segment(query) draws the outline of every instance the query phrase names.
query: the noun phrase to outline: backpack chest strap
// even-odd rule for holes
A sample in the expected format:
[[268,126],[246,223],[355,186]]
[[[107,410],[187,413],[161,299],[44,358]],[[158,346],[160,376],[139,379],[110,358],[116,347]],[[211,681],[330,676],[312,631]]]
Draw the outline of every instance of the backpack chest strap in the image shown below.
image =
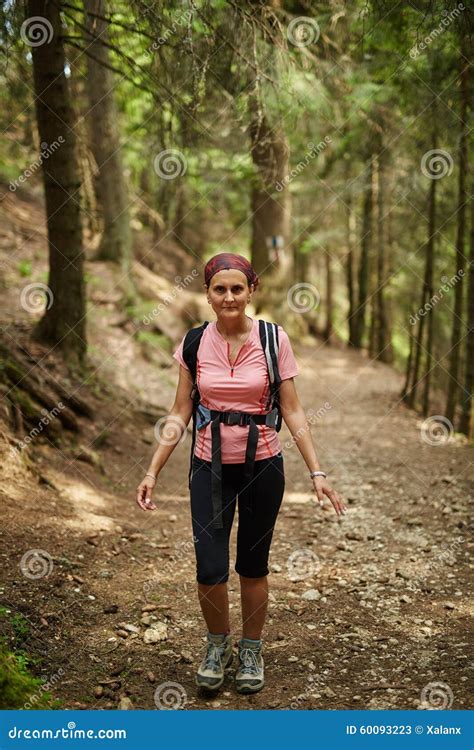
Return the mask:
[[275,408],[265,414],[234,411],[222,411],[209,409],[201,403],[197,404],[196,419],[197,417],[196,429],[200,430],[216,420],[221,423],[229,425],[248,426],[252,423],[263,425],[275,429],[277,424],[278,410]]

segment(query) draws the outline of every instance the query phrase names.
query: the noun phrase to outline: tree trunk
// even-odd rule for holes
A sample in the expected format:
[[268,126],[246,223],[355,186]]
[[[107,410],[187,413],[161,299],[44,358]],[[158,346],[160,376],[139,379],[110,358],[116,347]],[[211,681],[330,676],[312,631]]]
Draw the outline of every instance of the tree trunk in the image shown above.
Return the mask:
[[324,338],[325,342],[329,342],[333,332],[333,284],[332,261],[330,253],[326,252],[325,254],[326,272],[326,322],[324,334]]
[[189,251],[189,246],[186,242],[185,237],[185,218],[189,210],[186,191],[183,183],[176,185],[175,200],[175,212],[174,219],[172,223],[172,233],[176,241],[187,251]]
[[122,264],[125,274],[129,270],[132,247],[132,243],[128,207],[128,196],[123,171],[119,133],[117,123],[117,113],[114,100],[114,74],[107,66],[109,62],[108,48],[102,42],[108,42],[108,22],[94,15],[107,16],[107,6],[105,0],[85,0],[85,40],[87,47],[88,81],[89,107],[88,119],[91,146],[98,169],[95,182],[96,193],[103,220],[103,231],[100,245],[96,259],[114,261]]
[[[252,226],[251,255],[252,263],[257,273],[264,273],[276,259],[276,268],[281,264],[278,258],[282,253],[289,253],[288,245],[289,239],[289,214],[288,193],[285,180],[288,174],[288,145],[284,132],[279,128],[270,128],[266,117],[260,110],[251,96],[251,121],[249,130],[251,139],[251,153],[256,172],[251,194]],[[277,245],[276,250],[271,250],[273,240]],[[277,186],[283,186],[280,191]]]
[[372,213],[373,195],[372,178],[373,172],[372,157],[370,157],[365,178],[361,246],[361,250],[358,275],[358,305],[355,315],[355,334],[354,345],[357,349],[362,347],[365,330],[365,320],[368,292],[369,270],[369,260],[372,241]]
[[356,219],[353,204],[353,197],[351,189],[347,195],[346,204],[346,235],[347,251],[345,268],[348,299],[349,304],[348,317],[348,342],[349,346],[354,346],[356,334],[355,331],[355,292],[354,287],[355,243]]
[[409,390],[413,353],[414,346],[413,345],[414,340],[414,336],[410,334],[409,339],[409,353],[407,359],[405,374],[405,382],[401,394],[401,399],[406,403]]
[[35,102],[40,142],[48,144],[50,153],[42,164],[46,210],[49,251],[48,308],[34,331],[34,338],[53,344],[59,348],[71,364],[82,364],[87,350],[85,317],[86,309],[83,269],[84,257],[79,199],[80,182],[75,150],[75,140],[69,90],[65,72],[65,57],[61,32],[60,3],[51,3],[44,0],[28,0],[28,17],[40,17],[50,25],[52,33],[48,34],[45,43],[31,46],[35,93]]
[[460,59],[461,67],[461,96],[459,158],[458,209],[457,214],[456,262],[455,275],[461,275],[454,288],[455,297],[452,324],[452,329],[447,402],[445,412],[446,418],[453,424],[459,393],[459,385],[458,381],[461,344],[463,293],[463,276],[465,265],[465,257],[464,253],[465,247],[466,205],[467,199],[466,180],[468,156],[467,152],[468,130],[467,118],[468,98],[468,65],[465,55],[466,51],[463,46]]
[[[308,250],[307,240],[311,237],[310,233],[307,229],[303,229],[298,235],[297,241],[291,244],[292,250],[292,269],[291,282],[292,284],[309,281],[311,280],[310,267],[310,261],[312,254],[312,249]],[[305,252],[301,250],[302,246],[305,246]]]
[[[418,323],[418,330],[414,353],[414,365],[409,389],[407,395],[407,401],[411,409],[415,407],[420,368],[423,339],[425,314],[424,309],[432,294],[432,274],[435,245],[436,221],[436,193],[437,179],[431,179],[429,193],[428,220],[428,236],[426,244],[425,265],[425,271],[420,304],[420,315]],[[437,120],[436,105],[433,103],[432,114],[433,129],[432,142],[432,149],[437,150]],[[431,349],[427,355],[427,362],[425,370],[425,378],[429,372],[431,367]],[[429,389],[425,394],[425,398],[429,398]],[[431,311],[428,307],[428,314],[431,315]]]
[[467,329],[465,367],[465,376],[462,401],[461,404],[462,410],[459,425],[459,431],[469,437],[470,435],[470,428],[473,397],[474,379],[474,201],[471,200],[471,223],[470,254],[466,316],[467,318]]
[[[424,383],[424,387],[422,409],[423,416],[427,417],[429,413],[429,403],[432,363],[433,363],[433,344],[434,322],[434,313],[431,303],[426,313],[427,319],[427,338]],[[433,184],[433,188],[430,192],[430,201],[429,216],[432,223],[432,231],[427,245],[426,266],[425,280],[426,290],[426,298],[429,302],[433,297],[434,242],[435,200],[435,189]],[[435,183],[435,179],[431,182]]]
[[[370,298],[368,304],[370,314],[369,321],[367,341],[367,351],[370,359],[376,358],[376,302],[375,295],[369,293]],[[369,290],[375,289],[374,269],[371,260],[369,260],[369,264],[371,271],[369,278]]]
[[391,347],[391,335],[387,310],[385,290],[386,280],[386,238],[385,215],[386,193],[385,186],[387,178],[386,169],[386,156],[382,145],[377,161],[377,260],[376,300],[375,343],[375,354],[378,359],[389,364],[393,359],[393,353]]
[[[387,212],[385,224],[386,230],[385,242],[387,250],[385,254],[386,260],[386,266],[385,270],[387,279],[392,279],[396,271],[394,261],[394,242],[393,211]],[[388,345],[385,351],[387,357],[385,361],[390,364],[394,362],[394,348],[392,338],[393,322],[393,315],[391,293],[387,286],[384,298],[387,321],[388,339]]]
[[90,149],[88,129],[82,113],[87,110],[87,81],[85,77],[85,70],[82,65],[78,67],[72,66],[69,83],[74,121],[74,130],[76,134],[76,156],[80,174],[83,212],[83,226],[86,249],[89,237],[98,235],[101,230],[100,218],[94,186],[94,176],[97,170],[94,157]]
[[377,359],[377,349],[376,345],[378,334],[377,305],[377,236],[374,230],[374,223],[377,219],[377,210],[379,190],[379,166],[378,157],[374,156],[372,162],[372,211],[375,215],[373,219],[372,228],[372,241],[369,250],[369,257],[368,262],[369,270],[368,293],[369,324],[368,331],[367,351],[370,359]]

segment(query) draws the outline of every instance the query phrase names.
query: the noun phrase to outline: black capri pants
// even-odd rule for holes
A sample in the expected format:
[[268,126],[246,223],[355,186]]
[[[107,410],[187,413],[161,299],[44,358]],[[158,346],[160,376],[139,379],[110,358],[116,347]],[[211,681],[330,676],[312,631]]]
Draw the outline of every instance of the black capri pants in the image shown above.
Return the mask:
[[198,582],[209,585],[226,582],[229,576],[229,541],[237,501],[238,512],[237,553],[235,571],[240,575],[253,578],[268,575],[268,557],[275,524],[283,497],[285,484],[283,456],[281,452],[275,456],[255,461],[252,483],[253,502],[249,502],[249,497],[243,485],[244,464],[222,464],[222,511],[223,529],[215,529],[212,524],[213,514],[211,490],[211,462],[194,456],[190,498],[196,560],[196,577]]

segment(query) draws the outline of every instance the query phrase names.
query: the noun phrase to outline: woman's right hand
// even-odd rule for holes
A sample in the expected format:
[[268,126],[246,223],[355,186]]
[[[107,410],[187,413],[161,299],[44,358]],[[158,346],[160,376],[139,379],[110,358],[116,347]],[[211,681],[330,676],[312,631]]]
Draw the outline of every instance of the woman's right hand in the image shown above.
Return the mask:
[[136,502],[142,510],[154,510],[158,507],[152,502],[151,497],[152,493],[157,481],[150,476],[145,476],[141,483],[137,488]]

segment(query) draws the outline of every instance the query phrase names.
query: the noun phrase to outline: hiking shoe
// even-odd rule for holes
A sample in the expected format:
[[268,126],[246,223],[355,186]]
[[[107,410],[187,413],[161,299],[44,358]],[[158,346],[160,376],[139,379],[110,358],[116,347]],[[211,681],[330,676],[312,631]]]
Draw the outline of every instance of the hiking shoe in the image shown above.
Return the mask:
[[213,691],[221,687],[224,680],[224,671],[231,663],[233,658],[232,643],[228,633],[223,639],[222,635],[215,635],[207,632],[207,642],[206,653],[196,674],[195,681],[197,686]]
[[239,667],[236,673],[235,678],[236,689],[240,693],[253,693],[261,690],[264,686],[264,662],[261,653],[261,641],[257,643],[255,641],[243,638],[238,642],[239,654]]

